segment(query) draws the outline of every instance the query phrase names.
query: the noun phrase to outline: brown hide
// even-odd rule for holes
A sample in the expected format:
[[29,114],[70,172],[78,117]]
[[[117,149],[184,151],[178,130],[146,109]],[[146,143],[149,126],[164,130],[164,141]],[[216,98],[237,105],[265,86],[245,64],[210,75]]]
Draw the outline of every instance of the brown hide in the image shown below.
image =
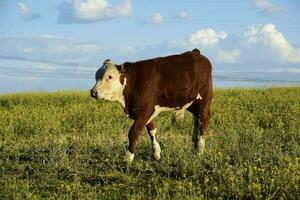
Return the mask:
[[207,91],[207,87],[211,88],[211,65],[209,61],[205,56],[201,55],[199,49],[193,50],[182,54],[169,56],[140,61],[133,63],[125,63],[122,67],[122,78],[126,78],[126,86],[123,93],[125,97],[125,111],[132,119],[136,118],[144,107],[148,107],[148,109],[154,109],[155,104],[161,107],[178,108],[196,99],[199,93],[203,100],[205,100],[207,95],[211,96],[211,90]]

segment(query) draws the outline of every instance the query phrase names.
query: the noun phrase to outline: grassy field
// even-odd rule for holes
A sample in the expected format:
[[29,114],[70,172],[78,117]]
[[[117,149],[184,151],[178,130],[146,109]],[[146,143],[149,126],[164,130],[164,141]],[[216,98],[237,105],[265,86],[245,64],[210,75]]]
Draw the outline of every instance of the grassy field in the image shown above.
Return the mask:
[[187,113],[183,122],[175,123],[172,113],[162,113],[156,120],[158,127],[158,137],[162,150],[162,160],[158,162],[152,159],[150,140],[145,130],[137,147],[135,159],[131,166],[125,166],[122,161],[126,150],[127,132],[132,122],[123,114],[123,110],[119,104],[105,101],[97,101],[89,97],[87,92],[22,93],[18,94],[0,95],[0,199],[167,199],[300,199],[300,193],[300,87],[292,88],[244,89],[215,89],[212,107],[213,115],[210,126],[211,135],[207,140],[206,153],[201,156],[193,153],[191,137],[193,126],[191,114]]

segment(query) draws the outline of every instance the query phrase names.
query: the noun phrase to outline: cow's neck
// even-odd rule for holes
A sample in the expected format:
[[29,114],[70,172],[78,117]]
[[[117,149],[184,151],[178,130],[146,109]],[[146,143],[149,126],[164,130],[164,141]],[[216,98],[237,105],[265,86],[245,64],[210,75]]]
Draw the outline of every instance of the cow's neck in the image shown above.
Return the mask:
[[114,97],[114,100],[118,101],[119,102],[120,102],[124,109],[125,107],[125,93],[124,91],[127,84],[127,78],[126,78],[124,73],[123,72],[120,76],[120,82],[122,85],[121,90],[120,88],[120,92],[119,90]]

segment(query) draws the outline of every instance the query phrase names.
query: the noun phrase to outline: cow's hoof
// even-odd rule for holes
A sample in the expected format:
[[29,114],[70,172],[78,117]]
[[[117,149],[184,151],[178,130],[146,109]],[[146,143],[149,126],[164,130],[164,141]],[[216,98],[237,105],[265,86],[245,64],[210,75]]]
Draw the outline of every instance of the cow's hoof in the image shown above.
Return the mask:
[[128,151],[127,151],[124,157],[123,161],[126,163],[132,163],[132,162],[134,158],[134,153],[132,153]]
[[194,145],[193,148],[195,152],[198,152],[199,150],[199,143],[197,142],[196,144],[194,141]]
[[205,152],[205,147],[200,147],[198,151],[198,153],[199,155],[203,155]]
[[195,155],[200,155],[200,156],[204,154],[205,152],[205,147],[201,147],[201,146],[197,148],[193,148],[193,151]]
[[195,154],[202,155],[204,154],[205,150],[205,146],[203,146],[198,144],[194,144],[194,148],[193,149]]
[[200,140],[199,154],[202,155],[203,155],[205,151],[205,140],[201,135]]
[[157,161],[160,160],[161,156],[160,157],[161,149],[159,143],[156,141],[154,141],[153,144],[153,156]]
[[161,157],[160,154],[155,154],[153,155],[155,160],[158,161],[162,158]]

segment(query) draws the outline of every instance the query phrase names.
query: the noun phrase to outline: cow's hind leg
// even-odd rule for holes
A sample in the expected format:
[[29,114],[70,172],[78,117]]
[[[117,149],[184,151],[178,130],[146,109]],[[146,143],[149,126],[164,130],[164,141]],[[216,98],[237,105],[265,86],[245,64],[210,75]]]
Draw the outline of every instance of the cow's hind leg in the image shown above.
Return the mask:
[[207,86],[206,91],[203,95],[203,99],[200,102],[200,153],[204,153],[205,147],[205,141],[208,135],[208,128],[209,122],[211,115],[210,109],[212,98],[212,82],[210,78]]
[[208,128],[210,116],[211,116],[210,111],[210,103],[202,102],[201,105],[200,122],[200,153],[204,153],[205,145],[205,141],[208,135]]
[[205,139],[207,138],[208,132],[208,124],[210,116],[210,111],[208,105],[209,104],[205,104],[199,100],[198,100],[194,102],[192,106],[193,109],[188,109],[193,113],[194,117],[194,127],[193,131],[192,138],[194,145],[194,149],[202,154],[204,153],[205,147]]
[[193,131],[192,138],[194,144],[194,148],[197,152],[199,149],[200,129],[200,114],[196,113],[194,113],[194,127]]
[[200,116],[201,110],[201,104],[200,100],[197,100],[193,102],[193,104],[187,109],[193,114],[194,118],[194,126],[193,130],[192,139],[194,145],[194,149],[198,152],[200,146],[200,153],[202,153],[204,152],[205,144],[205,139],[203,136],[203,132],[201,132],[201,114]]
[[201,154],[204,153],[205,147],[205,139],[207,138],[208,132],[208,128],[209,120],[211,115],[210,113],[211,95],[211,91],[209,94],[205,95],[205,97],[201,100],[196,100],[188,109],[194,116],[194,128],[192,138],[194,145],[194,147],[196,151],[200,151]]
[[151,122],[146,125],[147,131],[150,137],[152,146],[153,156],[156,160],[160,160],[161,156],[160,157],[161,150],[160,146],[156,139],[156,135],[157,129],[154,124],[152,120]]

